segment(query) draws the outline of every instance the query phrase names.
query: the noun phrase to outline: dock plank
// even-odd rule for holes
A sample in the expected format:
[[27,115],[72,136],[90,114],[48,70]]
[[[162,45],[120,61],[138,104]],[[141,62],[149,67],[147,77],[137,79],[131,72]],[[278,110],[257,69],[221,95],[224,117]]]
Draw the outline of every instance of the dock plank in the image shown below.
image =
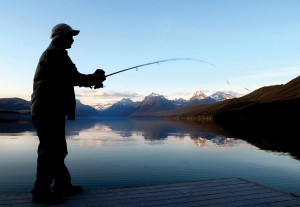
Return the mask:
[[[82,194],[66,198],[65,204],[59,205],[52,205],[50,206],[65,207],[139,207],[189,207],[202,206],[213,207],[220,206],[224,207],[228,206],[233,207],[247,206],[252,207],[256,206],[261,207],[269,206],[292,207],[296,206],[300,207],[300,198],[283,192],[277,191],[266,186],[261,185],[254,182],[238,178],[223,178],[221,179],[214,179],[177,183],[143,186],[127,187],[86,190]],[[14,207],[18,206],[27,207],[46,207],[46,205],[39,205],[31,202],[31,194],[25,195],[0,195],[0,207]]]

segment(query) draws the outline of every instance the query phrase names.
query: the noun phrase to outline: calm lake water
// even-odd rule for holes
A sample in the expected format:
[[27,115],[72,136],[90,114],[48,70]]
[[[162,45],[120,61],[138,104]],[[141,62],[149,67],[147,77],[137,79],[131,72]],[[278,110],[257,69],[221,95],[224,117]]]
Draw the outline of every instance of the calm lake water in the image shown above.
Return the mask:
[[[66,159],[66,163],[70,171],[74,184],[82,186],[86,189],[108,187],[145,185],[199,180],[217,178],[236,177],[247,179],[282,191],[300,195],[300,161],[293,157],[287,152],[277,150],[278,152],[263,150],[237,137],[228,137],[217,127],[213,125],[202,125],[198,123],[160,120],[156,119],[123,119],[81,118],[75,121],[67,122],[67,139],[69,154]],[[30,193],[35,177],[38,139],[32,126],[31,122],[22,121],[17,123],[0,123],[0,194],[13,194]]]

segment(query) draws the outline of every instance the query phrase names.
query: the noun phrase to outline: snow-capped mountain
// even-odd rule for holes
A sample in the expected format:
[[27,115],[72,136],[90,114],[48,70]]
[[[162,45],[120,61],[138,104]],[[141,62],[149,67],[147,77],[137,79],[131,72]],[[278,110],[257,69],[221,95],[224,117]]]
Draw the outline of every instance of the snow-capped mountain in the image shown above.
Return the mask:
[[126,106],[126,107],[135,105],[135,104],[131,99],[127,98],[123,98],[122,100],[118,101],[115,105],[120,107],[124,106],[122,107]]
[[207,96],[204,92],[200,91],[196,91],[190,99],[188,103],[189,104],[195,105],[196,104],[209,104],[215,102],[216,102],[216,100],[212,98]]
[[151,93],[151,94],[145,97],[143,101],[138,103],[138,111],[152,111],[154,112],[164,110],[169,110],[177,108],[173,101],[167,99],[162,95],[157,94],[155,93]]
[[207,95],[201,91],[196,91],[190,99],[190,101],[201,100],[205,99],[206,97],[207,99]]
[[97,110],[102,111],[100,110],[105,110],[112,106],[112,104],[108,103],[110,104],[100,104],[94,105],[94,108]]
[[180,99],[174,99],[173,102],[177,107],[178,105],[178,107],[187,105],[188,102],[189,101],[182,98],[178,98]]
[[141,101],[141,105],[150,105],[154,103],[155,102],[160,101],[164,101],[165,99],[168,100],[162,95],[161,95],[154,93],[149,94],[151,95],[146,96],[142,102]]
[[105,110],[101,111],[100,114],[102,116],[114,116],[114,117],[118,116],[125,117],[123,116],[128,116],[135,111],[137,107],[136,103],[131,100],[132,99],[127,98],[123,98],[123,99],[110,106],[110,107]]
[[230,91],[219,91],[217,92],[216,92],[209,96],[210,97],[216,100],[217,101],[222,101],[228,99],[236,98],[238,94]]

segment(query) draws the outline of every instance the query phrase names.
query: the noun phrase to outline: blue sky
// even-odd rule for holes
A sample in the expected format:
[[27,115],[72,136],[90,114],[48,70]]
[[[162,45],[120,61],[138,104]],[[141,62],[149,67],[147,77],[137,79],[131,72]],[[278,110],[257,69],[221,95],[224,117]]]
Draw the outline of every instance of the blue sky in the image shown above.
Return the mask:
[[68,0],[55,0],[49,1],[39,0],[0,0],[0,36],[1,40],[0,61],[0,97],[18,97],[30,100],[33,77],[38,60],[43,50],[50,44],[50,32],[53,26],[59,23],[67,23],[75,29],[80,29],[80,33],[75,39],[73,46],[69,51],[69,55],[81,73],[93,73],[96,68],[103,68],[107,74],[133,66],[162,59],[177,58],[197,58],[214,64],[215,67],[195,61],[184,61],[168,62],[157,65],[146,66],[137,71],[132,70],[109,77],[105,82],[105,88],[98,90],[94,90],[87,88],[75,88],[76,96],[84,103],[92,105],[112,103],[124,97],[139,100],[153,92],[164,95],[170,99],[182,97],[189,99],[196,90],[206,91],[229,90],[244,94],[254,90],[267,85],[283,84],[300,75],[300,1],[296,0],[159,0]]

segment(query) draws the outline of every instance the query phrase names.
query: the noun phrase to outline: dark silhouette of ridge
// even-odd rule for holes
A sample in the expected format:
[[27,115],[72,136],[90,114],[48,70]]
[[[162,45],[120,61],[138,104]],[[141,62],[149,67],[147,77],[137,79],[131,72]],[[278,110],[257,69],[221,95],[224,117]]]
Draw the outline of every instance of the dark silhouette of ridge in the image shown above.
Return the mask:
[[285,84],[270,86],[266,86],[258,89],[249,94],[242,97],[226,100],[208,105],[203,105],[191,107],[183,107],[179,110],[175,110],[165,115],[171,118],[182,119],[189,119],[205,121],[206,120],[220,122],[238,122],[251,123],[255,122],[259,123],[268,122],[281,122],[285,121],[292,122],[292,119],[298,119],[300,112],[300,76],[299,76]]

